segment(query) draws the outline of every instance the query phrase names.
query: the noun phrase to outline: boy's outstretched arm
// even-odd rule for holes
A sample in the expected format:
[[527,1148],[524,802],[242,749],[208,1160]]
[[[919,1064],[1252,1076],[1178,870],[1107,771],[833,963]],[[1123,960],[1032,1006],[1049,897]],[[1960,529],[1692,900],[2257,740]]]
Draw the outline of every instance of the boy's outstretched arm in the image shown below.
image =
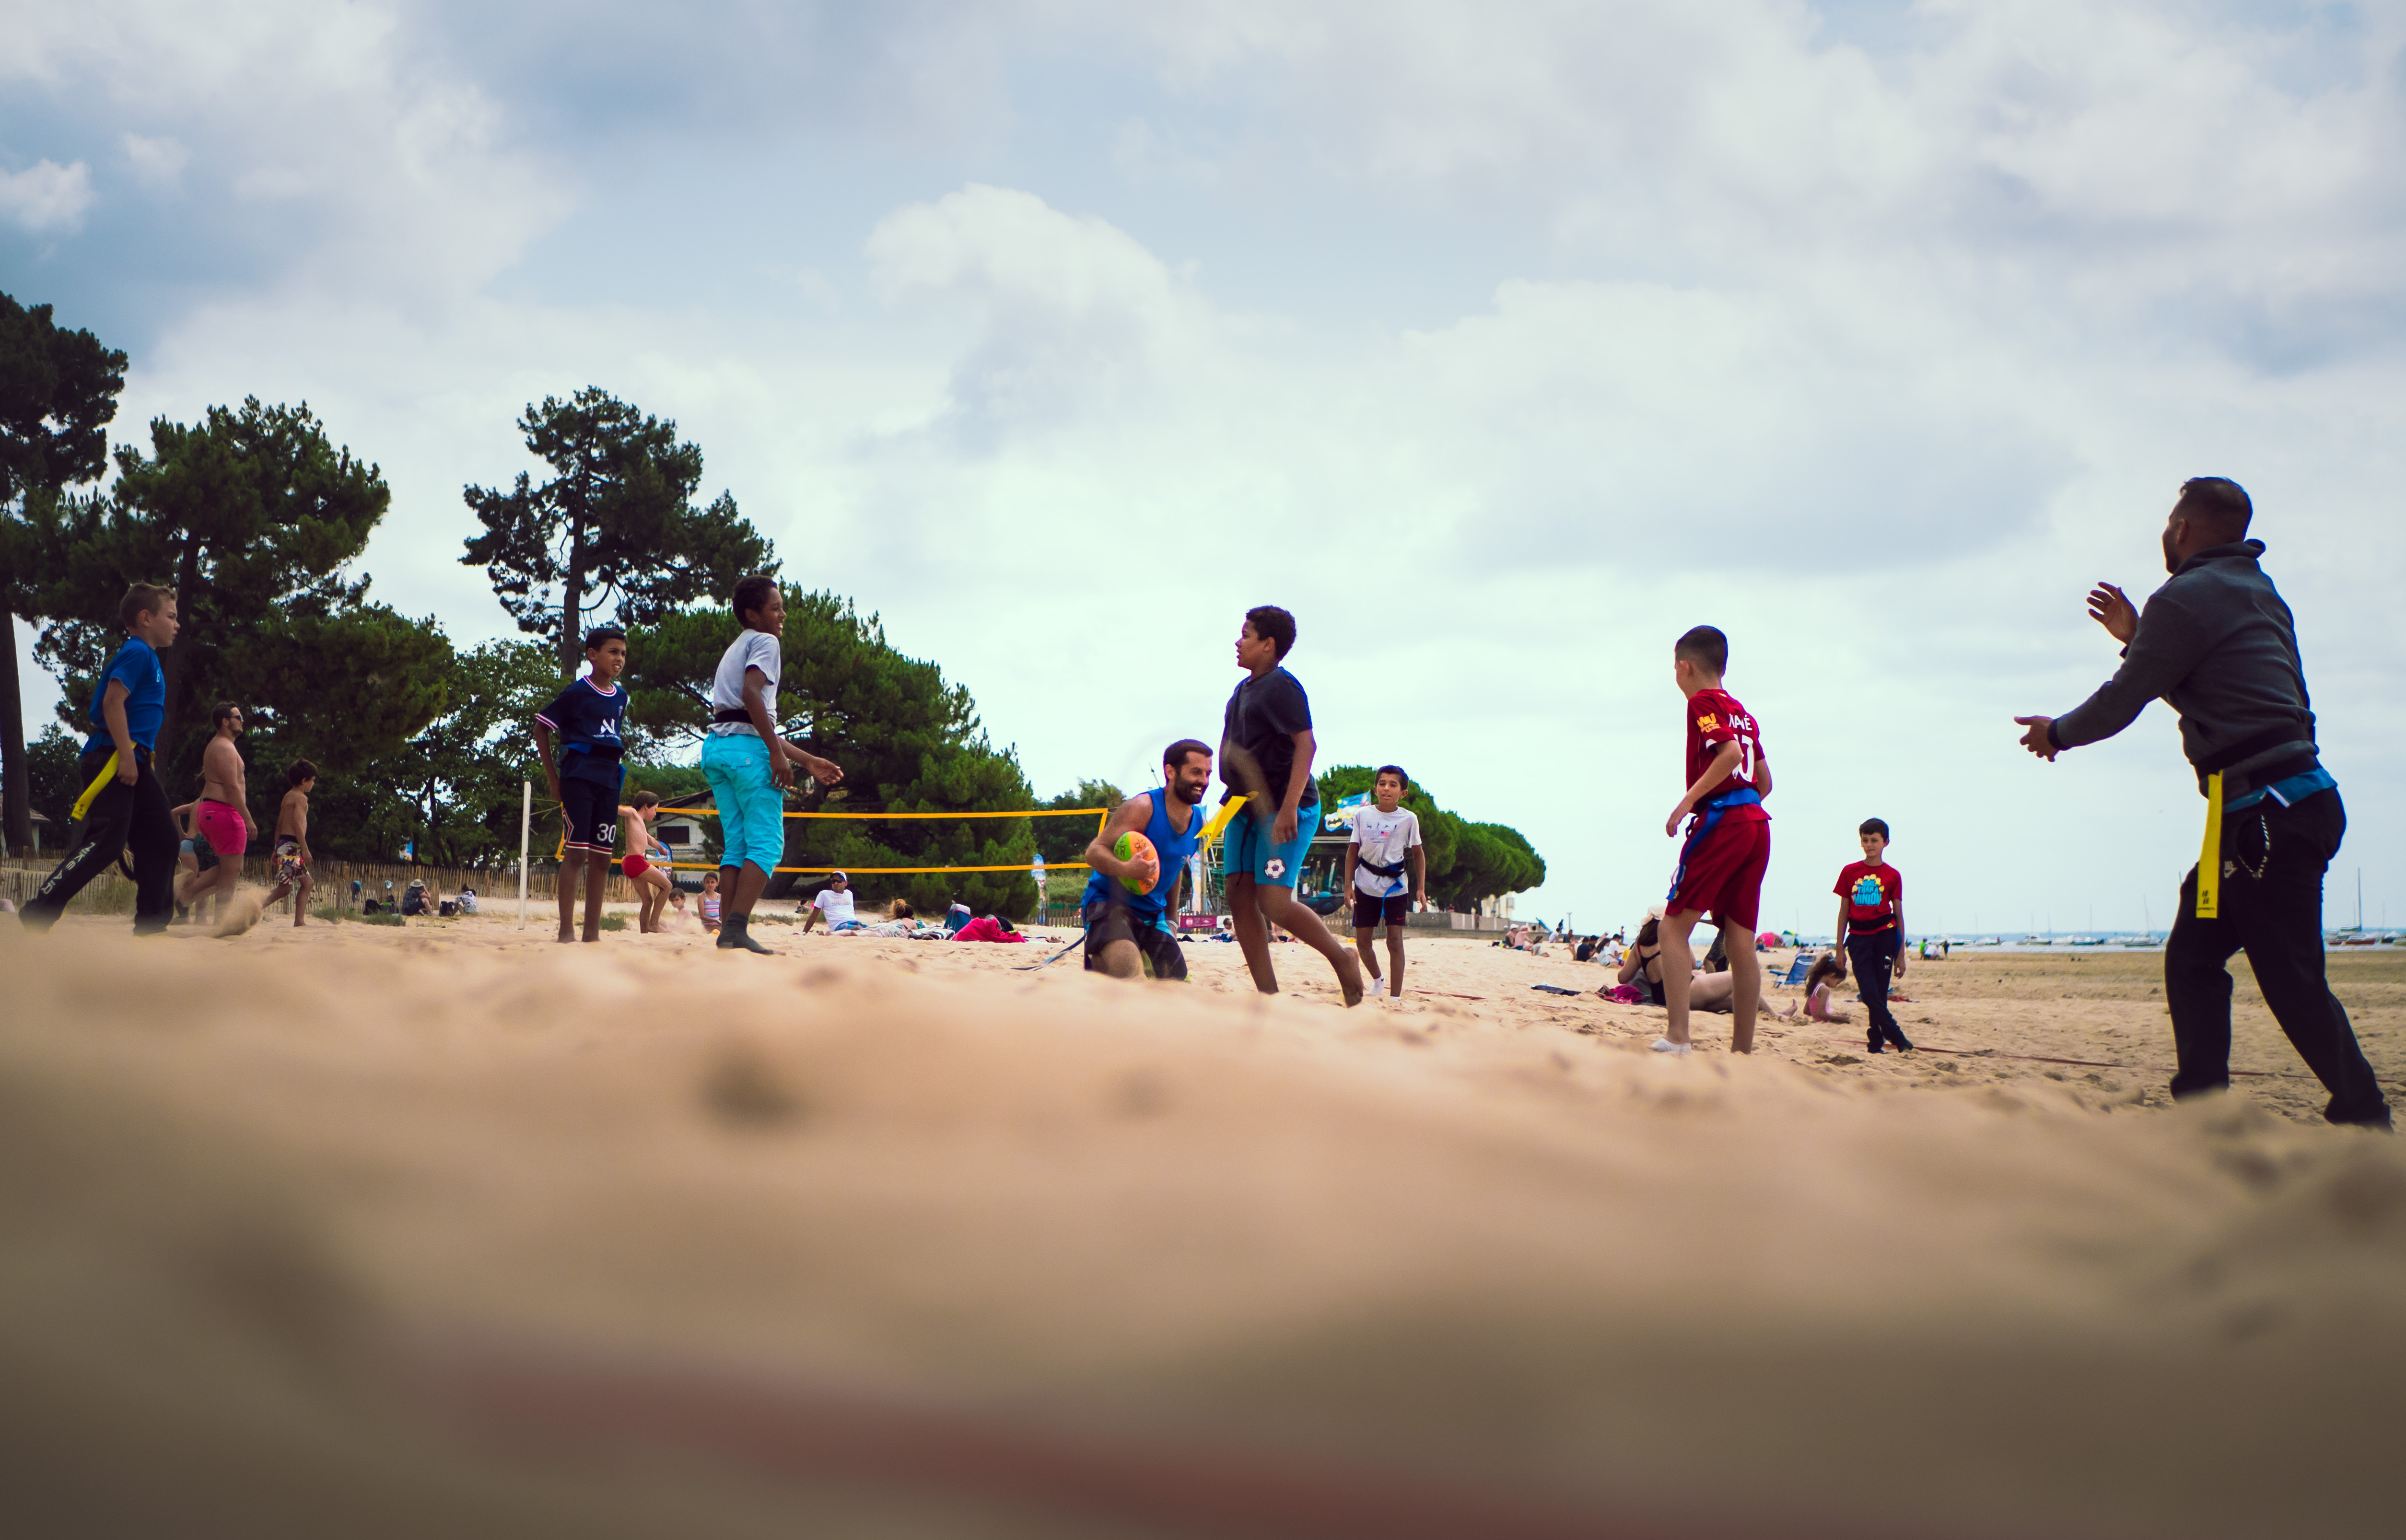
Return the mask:
[[1694,784],[1689,786],[1666,822],[1665,835],[1676,837],[1679,822],[1689,815],[1707,790],[1727,779],[1743,757],[1744,751],[1741,743],[1734,739],[1720,744],[1712,760]]
[[1842,896],[1839,899],[1834,932],[1834,948],[1843,955],[1845,951],[1849,926],[1850,907],[1848,899]]
[[1411,901],[1424,909],[1426,905],[1425,869],[1424,846],[1416,845],[1409,848],[1408,856],[1411,868]]
[[1893,967],[1894,977],[1902,979],[1906,971],[1906,937],[1901,897],[1894,906],[1892,914],[1897,940],[1897,950]]

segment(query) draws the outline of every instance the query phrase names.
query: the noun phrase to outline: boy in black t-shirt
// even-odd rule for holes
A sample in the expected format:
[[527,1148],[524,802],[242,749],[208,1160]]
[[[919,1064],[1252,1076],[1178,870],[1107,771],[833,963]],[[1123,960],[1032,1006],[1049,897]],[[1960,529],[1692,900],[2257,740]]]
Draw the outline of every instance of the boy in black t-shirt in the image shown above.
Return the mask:
[[1236,645],[1238,664],[1250,675],[1233,693],[1227,705],[1220,756],[1226,800],[1242,794],[1248,802],[1229,822],[1224,834],[1224,867],[1234,927],[1257,989],[1266,995],[1279,992],[1269,950],[1268,925],[1273,922],[1326,957],[1336,971],[1347,1006],[1360,1004],[1365,990],[1358,962],[1326,929],[1319,914],[1295,898],[1295,885],[1320,816],[1316,785],[1310,772],[1315,746],[1307,696],[1298,681],[1281,665],[1295,638],[1295,618],[1281,608],[1264,606],[1249,611]]
[[[597,943],[609,865],[615,846],[623,774],[621,730],[628,693],[615,683],[628,662],[625,632],[614,627],[594,629],[585,639],[589,673],[573,682],[534,717],[534,733],[551,796],[561,804],[565,836],[559,880],[559,942],[576,941],[575,903],[580,879],[587,894],[582,940]],[[560,753],[555,762],[552,734],[561,735]]]

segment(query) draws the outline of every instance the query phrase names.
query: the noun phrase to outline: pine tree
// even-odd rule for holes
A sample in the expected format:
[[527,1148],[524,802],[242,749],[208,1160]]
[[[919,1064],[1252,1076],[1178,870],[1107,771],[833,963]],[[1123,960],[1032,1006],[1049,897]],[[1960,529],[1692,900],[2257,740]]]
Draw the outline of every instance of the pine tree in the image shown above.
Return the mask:
[[467,542],[462,564],[485,566],[497,596],[524,632],[548,639],[563,681],[575,677],[587,620],[606,617],[624,627],[657,624],[677,607],[729,591],[740,577],[776,571],[770,546],[724,493],[705,509],[691,505],[703,471],[700,447],[677,439],[675,423],[650,417],[600,389],[588,387],[565,403],[550,397],[518,419],[528,448],[556,473],[539,487],[523,472],[507,491],[469,486],[462,495],[486,530]]

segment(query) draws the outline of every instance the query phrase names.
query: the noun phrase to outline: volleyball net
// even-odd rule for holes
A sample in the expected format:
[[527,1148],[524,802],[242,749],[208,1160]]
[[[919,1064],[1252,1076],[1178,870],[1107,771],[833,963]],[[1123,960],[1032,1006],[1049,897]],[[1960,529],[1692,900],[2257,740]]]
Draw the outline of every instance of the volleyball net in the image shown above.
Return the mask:
[[[1096,815],[1097,835],[1107,827],[1110,808],[1081,808],[992,812],[786,812],[783,816],[787,820],[912,821],[1043,818]],[[779,865],[774,872],[821,876],[842,869],[848,875],[1033,871],[1041,867],[1047,869],[1085,869],[1089,863],[1075,861],[1046,863],[1040,860],[1018,864],[984,865],[933,865],[900,867],[814,867]],[[715,808],[680,808],[668,811],[671,817],[718,817]],[[677,870],[719,870],[719,863],[672,861],[664,864]]]

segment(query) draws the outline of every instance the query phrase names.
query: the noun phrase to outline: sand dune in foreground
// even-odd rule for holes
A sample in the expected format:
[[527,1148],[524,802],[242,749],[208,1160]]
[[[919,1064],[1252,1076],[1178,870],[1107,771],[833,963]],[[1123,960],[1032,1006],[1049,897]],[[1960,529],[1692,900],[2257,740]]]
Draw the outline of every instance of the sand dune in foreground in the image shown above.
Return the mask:
[[[1595,972],[1454,942],[1428,946],[1406,1010],[1338,1012],[1293,947],[1280,955],[1299,994],[1266,1003],[1238,988],[1231,948],[1199,948],[1188,989],[1012,971],[1035,950],[793,940],[774,961],[724,956],[680,937],[557,948],[489,920],[446,930],[263,926],[244,939],[131,941],[98,923],[0,937],[0,1425],[24,1505],[63,1533],[506,1534],[2219,1534],[2396,1533],[2395,1386],[2406,1360],[2406,1163],[2394,1140],[2295,1122],[2307,1092],[2281,1081],[2211,1106],[2155,1110],[2137,1073],[2047,1080],[2042,1056],[2149,1061],[2142,960],[2095,975],[2101,998],[2042,1003],[2068,965],[1995,962],[1991,995],[1962,961],[1908,982],[1955,1057],[1844,1066],[1846,1034],[1785,1032],[1756,1058],[1656,1059],[1647,1013],[1530,996],[1528,982]],[[2395,1077],[2395,959],[2367,959],[2368,1044]],[[1977,1058],[2059,1045],[2083,1011],[2088,1053]]]

